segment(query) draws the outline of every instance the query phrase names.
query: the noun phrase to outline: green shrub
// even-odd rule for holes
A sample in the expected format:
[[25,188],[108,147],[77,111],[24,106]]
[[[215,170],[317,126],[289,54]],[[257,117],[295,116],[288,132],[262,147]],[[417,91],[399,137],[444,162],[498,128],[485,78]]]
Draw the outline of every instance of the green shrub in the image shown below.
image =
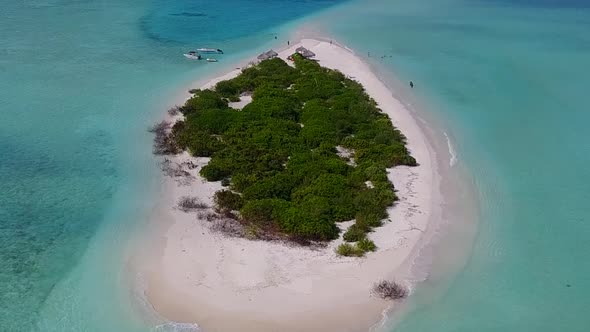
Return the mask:
[[232,176],[232,187],[235,191],[242,192],[246,190],[249,187],[256,183],[258,179],[256,175],[247,173],[234,173]]
[[288,234],[292,235],[294,239],[301,240],[327,241],[337,238],[339,233],[339,229],[332,220],[326,219],[316,219],[306,211],[297,207],[292,206],[288,209],[282,210],[279,217],[281,229]]
[[330,205],[330,213],[332,221],[343,221],[353,219],[355,212],[355,208],[352,188],[349,187],[347,179],[345,176],[334,174],[322,174],[307,186],[294,192],[292,196],[293,201],[297,203],[304,204],[308,197],[315,196],[325,198]]
[[219,93],[222,96],[227,98],[232,97],[238,96],[240,92],[240,88],[239,86],[235,81],[231,80],[224,80],[226,81],[221,81],[217,83],[215,87],[215,91]]
[[241,196],[229,190],[222,190],[215,193],[214,200],[218,208],[223,211],[236,211],[241,209],[244,203]]
[[187,132],[182,132],[177,139],[177,141],[180,147],[188,150],[191,155],[199,157],[208,157],[212,156],[216,152],[223,148],[223,143],[216,138],[204,132],[195,131],[191,134],[187,134]]
[[280,216],[290,207],[290,203],[284,200],[276,199],[262,199],[260,200],[252,200],[247,202],[240,211],[241,217],[245,222],[255,224],[264,229],[271,230],[276,230],[280,228],[279,221]]
[[221,162],[215,160],[211,160],[210,162],[201,169],[200,174],[202,176],[209,181],[219,181],[231,175],[231,171],[226,168]]
[[344,234],[343,239],[348,242],[355,242],[360,241],[360,240],[365,238],[367,233],[369,229],[366,227],[361,226],[358,224],[352,224],[347,230]]
[[297,179],[289,174],[279,173],[274,176],[269,177],[254,183],[244,190],[244,197],[249,200],[251,199],[278,198],[286,200],[290,200],[291,194],[297,183]]
[[363,238],[358,241],[357,246],[358,249],[363,251],[364,252],[372,252],[376,251],[377,248],[373,241],[367,238]]
[[375,183],[378,182],[386,182],[388,181],[387,177],[387,173],[385,167],[382,165],[372,163],[367,167],[363,170],[367,178],[371,181]]
[[356,245],[352,245],[348,243],[342,243],[338,247],[337,246],[336,253],[342,256],[351,257],[360,257],[364,255],[364,252],[357,247]]
[[329,199],[320,196],[308,195],[299,205],[300,209],[311,218],[315,220],[325,220],[334,221],[333,207]]
[[[393,127],[388,116],[382,113],[360,84],[347,78],[340,72],[322,67],[317,63],[295,55],[295,69],[279,58],[263,61],[255,66],[244,69],[240,75],[231,80],[219,82],[213,90],[192,90],[193,96],[179,109],[185,116],[185,120],[176,123],[169,138],[177,149],[188,150],[192,155],[211,158],[210,162],[199,171],[208,181],[221,181],[233,191],[226,190],[216,194],[216,203],[223,209],[240,209],[243,225],[265,234],[275,232],[300,241],[327,241],[338,237],[339,230],[335,222],[356,219],[356,223],[347,230],[344,236],[345,240],[361,243],[367,232],[378,226],[387,215],[386,209],[397,199],[393,187],[387,178],[386,167],[398,165],[415,165],[416,161],[408,152],[403,134]],[[252,93],[253,100],[239,112],[228,107],[228,100],[236,102],[245,91]],[[354,151],[355,168],[337,155],[336,146],[343,146]],[[352,248],[355,255],[371,246],[363,242],[362,249],[356,246]],[[365,181],[371,181],[374,188],[367,188]]]
[[382,225],[382,219],[387,216],[385,213],[373,212],[369,212],[365,210],[364,211],[357,213],[355,217],[356,223],[360,227],[371,228],[378,227]]
[[228,107],[227,102],[223,100],[221,95],[214,91],[210,90],[195,90],[194,96],[189,99],[184,106],[182,110],[185,115],[198,111],[209,109],[223,109]]
[[354,204],[358,211],[363,213],[364,215],[373,214],[379,215],[380,219],[386,217],[386,207],[390,206],[395,200],[395,195],[391,189],[386,189],[374,188],[372,189],[366,189],[359,192],[358,193],[354,200]]
[[299,102],[292,96],[288,94],[281,96],[272,96],[277,89],[264,84],[262,87],[257,88],[253,95],[253,101],[245,106],[242,111],[248,113],[256,113],[264,117],[269,117],[279,119],[285,119],[295,121],[298,119],[298,114],[297,110],[300,106]]

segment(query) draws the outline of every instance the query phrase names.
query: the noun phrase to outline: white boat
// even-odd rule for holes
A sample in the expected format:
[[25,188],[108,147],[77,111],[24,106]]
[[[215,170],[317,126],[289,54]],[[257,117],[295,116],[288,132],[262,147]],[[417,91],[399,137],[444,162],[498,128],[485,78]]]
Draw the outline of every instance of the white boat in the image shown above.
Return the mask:
[[218,60],[214,58],[207,58],[206,61],[211,62],[217,62]]
[[223,51],[221,49],[205,48],[200,48],[196,51],[203,53],[212,53],[223,54]]
[[193,60],[201,60],[201,55],[195,51],[189,51],[188,53],[182,54],[187,58]]

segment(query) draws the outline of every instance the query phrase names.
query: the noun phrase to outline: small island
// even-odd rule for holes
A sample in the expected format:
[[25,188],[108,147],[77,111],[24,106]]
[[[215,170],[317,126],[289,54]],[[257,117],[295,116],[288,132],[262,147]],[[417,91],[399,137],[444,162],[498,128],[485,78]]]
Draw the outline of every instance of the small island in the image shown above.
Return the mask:
[[155,152],[162,156],[162,189],[140,257],[147,299],[160,316],[172,321],[194,323],[204,330],[236,331],[367,330],[382,319],[382,314],[411,293],[413,283],[424,276],[413,273],[420,252],[434,234],[428,223],[439,216],[438,174],[433,150],[412,114],[361,58],[334,42],[304,39],[279,52],[267,52],[268,58],[200,84],[180,106],[173,107],[164,121],[152,129],[156,133]]
[[[344,244],[338,248],[339,254],[359,256],[376,248],[366,235],[387,217],[386,209],[397,199],[393,185],[387,179],[386,168],[402,165],[415,166],[417,162],[409,153],[405,145],[405,137],[393,127],[389,118],[366,93],[360,84],[346,77],[339,71],[321,67],[318,63],[297,54],[291,57],[294,67],[279,58],[266,60],[245,69],[237,77],[217,83],[213,89],[192,90],[193,95],[179,110],[185,117],[174,124],[168,141],[176,152],[186,150],[194,157],[211,157],[210,162],[200,170],[200,175],[209,181],[221,181],[225,188],[215,194],[216,210],[242,224],[251,238],[282,238],[302,243],[333,240],[339,236],[338,222],[356,220],[343,235],[346,242],[356,242],[355,246]],[[231,104],[250,94],[252,101],[240,109],[231,108]]]

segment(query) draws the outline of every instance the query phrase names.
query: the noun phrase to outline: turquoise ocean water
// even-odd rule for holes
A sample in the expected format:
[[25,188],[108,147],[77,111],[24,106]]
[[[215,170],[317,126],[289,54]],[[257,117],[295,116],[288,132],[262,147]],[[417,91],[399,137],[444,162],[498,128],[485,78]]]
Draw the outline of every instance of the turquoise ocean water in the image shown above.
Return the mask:
[[[133,291],[125,280],[124,243],[153,204],[159,174],[150,152],[148,127],[170,103],[170,99],[193,80],[203,78],[245,58],[285,37],[297,20],[324,11],[310,21],[360,53],[371,52],[368,61],[382,70],[382,76],[417,83],[411,97],[425,101],[424,114],[436,119],[451,136],[460,164],[469,170],[479,201],[478,231],[472,253],[463,267],[450,282],[427,281],[412,301],[413,309],[391,330],[408,332],[429,331],[587,331],[590,325],[589,241],[590,153],[588,90],[590,79],[590,2],[579,0],[440,0],[298,1],[294,0],[209,2],[184,0],[72,1],[5,1],[0,8],[0,331],[144,331],[150,328],[136,316]],[[191,63],[179,56],[185,50],[201,46],[220,47],[227,52],[218,64]]]
[[[417,83],[412,94],[428,103],[426,112],[437,118],[452,136],[459,161],[467,167],[473,178],[479,204],[478,230],[473,251],[465,267],[451,283],[431,297],[418,291],[421,303],[396,326],[395,331],[588,331],[590,327],[590,266],[588,262],[590,227],[590,132],[587,126],[590,119],[588,90],[590,83],[590,1],[485,0],[481,1],[394,1],[376,0],[348,4],[330,14],[325,24],[334,34],[356,49],[371,52],[371,62],[396,74],[399,79]],[[342,18],[353,13],[357,24],[347,24]]]
[[[133,300],[125,279],[124,244],[138,221],[153,205],[156,179],[160,174],[151,155],[151,137],[146,131],[163,113],[179,90],[188,88],[190,82],[209,76],[232,63],[252,55],[274,39],[277,26],[335,4],[332,0],[300,1],[243,1],[235,0],[212,3],[208,1],[116,0],[71,1],[59,0],[33,0],[29,1],[6,1],[0,4],[0,275],[0,331],[122,331],[142,329],[142,324],[135,319],[131,307]],[[228,53],[218,64],[194,63],[183,58],[182,53],[198,47],[220,47]]]

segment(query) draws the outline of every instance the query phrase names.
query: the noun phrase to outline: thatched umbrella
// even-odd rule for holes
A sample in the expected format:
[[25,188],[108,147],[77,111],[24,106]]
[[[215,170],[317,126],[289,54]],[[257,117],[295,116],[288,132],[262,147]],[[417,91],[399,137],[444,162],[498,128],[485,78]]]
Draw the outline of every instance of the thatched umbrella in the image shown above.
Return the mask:
[[278,53],[271,49],[271,50],[268,51],[261,54],[257,57],[260,60],[264,60],[271,59],[279,55],[278,54]]
[[307,58],[311,58],[316,56],[317,55],[313,52],[309,50],[304,47],[298,47],[295,51],[304,57]]

